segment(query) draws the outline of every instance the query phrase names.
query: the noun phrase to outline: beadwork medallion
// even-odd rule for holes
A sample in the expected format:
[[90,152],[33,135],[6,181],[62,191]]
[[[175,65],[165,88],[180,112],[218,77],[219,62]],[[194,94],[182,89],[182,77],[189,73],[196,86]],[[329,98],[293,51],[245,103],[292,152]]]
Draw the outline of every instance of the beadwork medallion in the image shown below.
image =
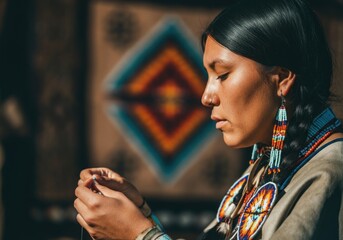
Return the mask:
[[247,181],[249,174],[246,174],[239,179],[233,184],[224,197],[218,209],[217,216],[217,221],[220,222],[227,216],[225,214],[229,206],[233,201],[233,200],[237,195],[242,190],[245,185],[245,184]]
[[276,184],[272,182],[268,182],[259,188],[257,191],[249,201],[245,207],[243,212],[239,221],[239,229],[237,239],[240,240],[247,240],[251,239],[256,235],[263,225],[276,200],[277,192],[277,188]]

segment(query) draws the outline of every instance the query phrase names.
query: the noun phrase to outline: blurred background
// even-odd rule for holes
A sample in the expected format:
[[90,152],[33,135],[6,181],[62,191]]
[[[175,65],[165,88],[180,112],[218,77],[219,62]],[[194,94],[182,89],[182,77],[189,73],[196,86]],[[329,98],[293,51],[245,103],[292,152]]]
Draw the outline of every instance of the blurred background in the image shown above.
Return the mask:
[[[246,167],[250,156],[250,149],[233,150],[226,147],[209,119],[209,111],[200,106],[200,98],[206,82],[206,75],[202,66],[200,39],[201,34],[213,17],[230,1],[190,0],[128,0],[124,1],[108,0],[0,0],[0,177],[1,195],[0,218],[0,239],[11,240],[22,239],[63,240],[80,239],[80,228],[75,219],[76,214],[73,207],[74,191],[80,170],[87,167],[106,166],[118,172],[133,182],[146,198],[172,237],[193,239],[215,215],[218,206],[227,189]],[[333,91],[337,97],[333,107],[339,118],[343,118],[342,98],[343,94],[343,5],[341,0],[318,0],[311,3],[322,21],[334,56],[335,68]]]

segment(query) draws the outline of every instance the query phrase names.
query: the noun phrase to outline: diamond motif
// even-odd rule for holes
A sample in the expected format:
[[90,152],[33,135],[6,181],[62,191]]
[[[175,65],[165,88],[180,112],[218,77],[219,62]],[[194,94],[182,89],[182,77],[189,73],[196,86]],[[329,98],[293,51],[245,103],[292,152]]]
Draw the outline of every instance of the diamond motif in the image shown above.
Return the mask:
[[196,153],[200,152],[202,146],[213,134],[213,125],[210,120],[208,110],[201,106],[200,99],[206,83],[206,75],[203,69],[201,55],[194,40],[179,20],[167,18],[154,29],[131,53],[131,57],[127,57],[112,73],[108,79],[107,90],[110,97],[113,101],[109,111],[110,116],[119,123],[124,134],[139,150],[147,161],[154,166],[160,178],[165,181],[173,180],[181,170],[195,158]]

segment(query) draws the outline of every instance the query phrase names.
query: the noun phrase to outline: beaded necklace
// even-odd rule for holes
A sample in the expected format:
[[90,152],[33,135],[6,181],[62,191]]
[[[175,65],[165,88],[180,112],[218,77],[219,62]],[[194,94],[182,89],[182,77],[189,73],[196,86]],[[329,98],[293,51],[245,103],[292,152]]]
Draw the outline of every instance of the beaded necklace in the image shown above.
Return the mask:
[[294,164],[290,167],[293,168],[301,162],[313,152],[317,149],[317,147],[329,137],[337,128],[341,126],[341,122],[336,118],[334,114],[330,108],[326,108],[322,113],[315,118],[309,129],[309,131],[307,139],[308,144],[302,149],[300,151],[298,159],[295,164]]
[[[219,224],[219,231],[223,233],[230,239],[246,240],[251,239],[258,233],[277,200],[277,194],[278,190],[282,190],[286,187],[293,176],[300,168],[312,158],[319,145],[325,141],[341,124],[330,108],[326,108],[323,112],[316,117],[310,127],[308,133],[306,146],[300,150],[298,160],[288,170],[290,173],[285,181],[278,186],[273,182],[266,182],[263,186],[259,186],[260,180],[264,178],[267,170],[267,166],[259,166],[264,158],[268,155],[270,148],[254,146],[252,157],[258,159],[255,161],[251,161],[252,169],[249,173],[243,176],[235,182],[224,197],[218,210],[217,217],[217,221]],[[235,222],[236,227],[232,229]],[[222,223],[226,226],[220,226]]]

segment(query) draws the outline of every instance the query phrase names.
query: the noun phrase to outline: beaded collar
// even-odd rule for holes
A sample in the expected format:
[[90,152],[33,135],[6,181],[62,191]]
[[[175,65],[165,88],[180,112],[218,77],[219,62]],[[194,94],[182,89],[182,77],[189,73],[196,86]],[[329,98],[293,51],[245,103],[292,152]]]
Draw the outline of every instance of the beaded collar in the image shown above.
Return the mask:
[[331,108],[326,108],[323,112],[316,117],[310,127],[308,133],[307,141],[308,143],[299,153],[299,157],[297,161],[292,165],[290,174],[288,176],[283,182],[280,186],[280,190],[283,190],[288,184],[297,171],[309,161],[316,153],[327,145],[325,145],[318,150],[318,146],[322,143],[334,132],[341,126],[341,122],[335,116]]
[[299,160],[309,155],[312,149],[316,148],[323,142],[327,135],[331,135],[331,133],[341,125],[341,122],[336,118],[334,114],[330,108],[326,108],[323,112],[316,117],[310,127],[309,126],[308,134],[306,142],[309,143],[301,150],[300,151],[299,156]]

